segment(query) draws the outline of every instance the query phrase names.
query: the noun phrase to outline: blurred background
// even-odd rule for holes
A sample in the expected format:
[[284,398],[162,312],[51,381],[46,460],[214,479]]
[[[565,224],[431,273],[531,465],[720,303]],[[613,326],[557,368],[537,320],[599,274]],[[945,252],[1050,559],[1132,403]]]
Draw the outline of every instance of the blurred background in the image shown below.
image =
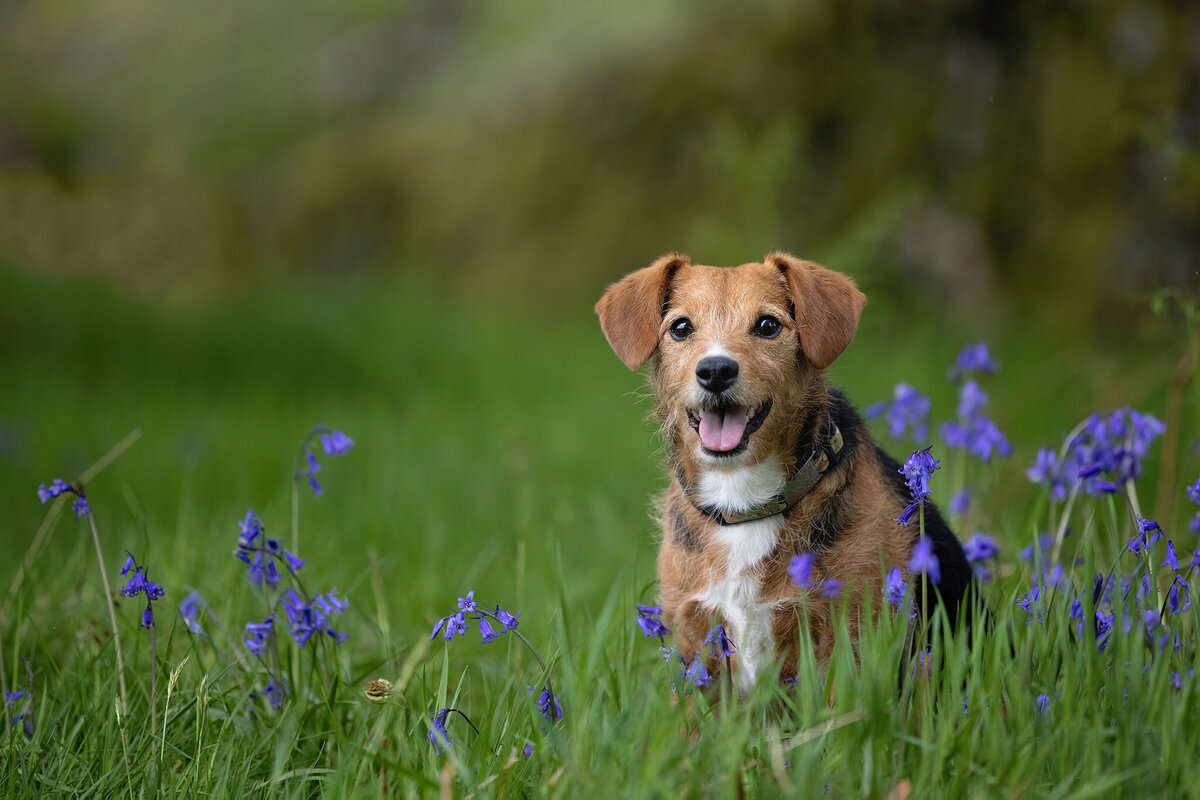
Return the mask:
[[[1168,394],[1189,330],[1176,304],[1152,314],[1155,293],[1200,287],[1200,5],[1147,0],[1045,3],[996,0],[601,3],[332,0],[174,4],[137,0],[84,3],[13,0],[0,8],[0,500],[12,552],[23,552],[44,511],[34,501],[36,483],[76,475],[134,427],[144,438],[96,482],[92,503],[120,540],[171,553],[177,580],[193,580],[212,564],[236,577],[225,551],[247,506],[286,528],[294,448],[316,422],[343,428],[359,442],[320,502],[303,505],[329,556],[369,543],[384,557],[486,580],[494,557],[632,561],[642,582],[653,577],[647,496],[663,483],[637,375],[626,373],[606,346],[590,309],[607,284],[669,250],[688,252],[701,264],[738,264],[782,248],[853,275],[870,297],[859,338],[831,373],[863,405],[888,397],[899,379],[933,395],[935,422],[954,413],[945,371],[963,343],[986,338],[1005,368],[992,386],[994,416],[1019,449],[997,483],[1028,493],[1022,469],[1087,413],[1130,403],[1172,421]],[[366,579],[362,559],[331,571],[352,587]],[[48,544],[76,558],[82,538]],[[612,579],[581,574],[571,593]],[[405,611],[416,621],[446,613],[424,607]],[[409,576],[433,594],[438,576]],[[1196,462],[1185,447],[1179,474]]]

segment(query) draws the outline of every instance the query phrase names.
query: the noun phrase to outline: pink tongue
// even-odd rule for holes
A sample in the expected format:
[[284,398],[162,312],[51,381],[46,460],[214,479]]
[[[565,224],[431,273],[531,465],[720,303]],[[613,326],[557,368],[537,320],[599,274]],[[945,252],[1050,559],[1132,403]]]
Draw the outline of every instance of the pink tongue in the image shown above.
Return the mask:
[[710,451],[725,452],[735,449],[741,442],[747,422],[747,410],[739,406],[728,409],[723,412],[713,410],[705,412],[700,420],[699,433],[703,446]]

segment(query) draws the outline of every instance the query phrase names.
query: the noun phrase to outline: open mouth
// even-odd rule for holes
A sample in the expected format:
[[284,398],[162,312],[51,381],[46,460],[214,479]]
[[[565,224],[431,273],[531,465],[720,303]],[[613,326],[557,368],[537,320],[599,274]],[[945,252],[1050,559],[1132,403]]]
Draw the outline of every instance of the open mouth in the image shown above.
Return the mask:
[[708,454],[721,457],[735,455],[743,451],[747,445],[750,436],[760,428],[771,409],[772,401],[768,399],[752,412],[744,405],[720,405],[705,409],[688,410],[688,422],[699,434],[702,447]]

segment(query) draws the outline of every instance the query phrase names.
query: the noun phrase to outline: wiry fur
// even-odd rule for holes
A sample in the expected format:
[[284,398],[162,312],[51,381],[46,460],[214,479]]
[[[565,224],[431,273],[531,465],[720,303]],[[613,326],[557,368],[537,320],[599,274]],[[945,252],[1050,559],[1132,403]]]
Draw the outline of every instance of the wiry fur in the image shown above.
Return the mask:
[[[661,606],[681,652],[689,658],[701,651],[705,634],[714,623],[724,623],[735,645],[739,686],[746,692],[772,657],[782,655],[784,675],[795,675],[800,614],[805,615],[819,662],[827,662],[837,635],[858,639],[857,623],[878,611],[884,572],[893,565],[905,572],[917,532],[895,524],[907,500],[894,462],[875,445],[853,407],[825,383],[824,370],[851,342],[865,299],[848,277],[777,252],[760,262],[727,269],[693,265],[686,256],[670,255],[614,284],[596,306],[605,333],[616,354],[633,370],[652,360],[650,380],[667,449],[672,481],[658,503],[663,535],[658,560]],[[726,456],[704,450],[688,415],[719,402],[697,382],[696,365],[702,357],[720,352],[734,358],[740,366],[738,380],[718,401],[756,409],[769,400],[772,406],[761,427],[745,439],[745,449]],[[828,441],[830,419],[841,430],[846,445],[819,483],[784,514],[735,525],[721,525],[713,512],[742,512],[775,496],[811,453]],[[926,526],[942,564],[943,581],[939,588],[953,615],[971,579],[961,548],[935,509],[927,505]],[[811,590],[794,586],[786,570],[792,557],[805,551],[818,554]],[[768,340],[750,335],[756,319],[768,313],[783,323],[778,336]],[[670,324],[684,316],[693,322],[695,332],[681,342],[669,336]],[[845,583],[837,601],[819,598],[819,588],[826,577]],[[835,603],[845,605],[848,630],[835,631]]]

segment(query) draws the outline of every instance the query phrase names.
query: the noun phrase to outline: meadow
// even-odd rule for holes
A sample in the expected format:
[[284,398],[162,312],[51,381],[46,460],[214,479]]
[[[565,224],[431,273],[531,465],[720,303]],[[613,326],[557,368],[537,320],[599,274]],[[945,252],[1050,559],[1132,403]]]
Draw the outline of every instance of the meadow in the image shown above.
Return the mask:
[[[6,709],[0,784],[3,796],[648,796],[1186,796],[1198,794],[1195,661],[1200,621],[1190,599],[1196,541],[1187,489],[1197,481],[1195,385],[1171,377],[1189,342],[1177,320],[1152,317],[1172,352],[1078,341],[1049,345],[1041,332],[1018,325],[988,341],[1002,368],[978,379],[1015,453],[983,459],[945,444],[937,426],[955,417],[960,388],[946,374],[969,337],[871,305],[854,344],[829,374],[861,407],[891,399],[900,380],[932,398],[929,432],[919,440],[889,438],[886,412],[873,427],[898,459],[927,444],[943,466],[931,479],[932,498],[944,508],[962,485],[974,489],[969,510],[952,518],[961,539],[983,530],[1000,545],[982,589],[995,623],[951,640],[935,618],[929,655],[913,657],[904,600],[872,621],[858,653],[840,647],[826,677],[810,662],[794,687],[762,682],[748,698],[734,698],[718,681],[702,692],[636,623],[637,604],[654,604],[654,537],[648,502],[664,481],[643,381],[611,355],[588,306],[542,315],[513,312],[410,280],[384,285],[254,287],[204,306],[134,301],[99,285],[46,278],[0,269],[0,508],[3,512],[0,639]],[[1059,472],[1061,492],[1026,477],[1041,447],[1082,459],[1096,454],[1100,438],[1128,446],[1090,474]],[[1083,419],[1129,405],[1172,424],[1160,435],[1088,428],[1090,452],[1064,438]],[[480,620],[447,642],[445,624],[471,590],[479,608],[521,615],[482,642]],[[347,433],[354,445],[334,456],[312,439],[322,493],[314,494],[302,443],[318,425]],[[70,491],[39,504],[38,486],[82,476],[90,513],[76,520]],[[280,581],[253,580],[256,555],[278,565]],[[112,596],[124,668],[120,671],[105,595]],[[267,538],[305,563],[272,557]],[[194,591],[204,598],[193,614],[178,608]],[[1143,475],[1116,475],[1135,455]],[[110,585],[102,583],[95,543],[99,540]]]

